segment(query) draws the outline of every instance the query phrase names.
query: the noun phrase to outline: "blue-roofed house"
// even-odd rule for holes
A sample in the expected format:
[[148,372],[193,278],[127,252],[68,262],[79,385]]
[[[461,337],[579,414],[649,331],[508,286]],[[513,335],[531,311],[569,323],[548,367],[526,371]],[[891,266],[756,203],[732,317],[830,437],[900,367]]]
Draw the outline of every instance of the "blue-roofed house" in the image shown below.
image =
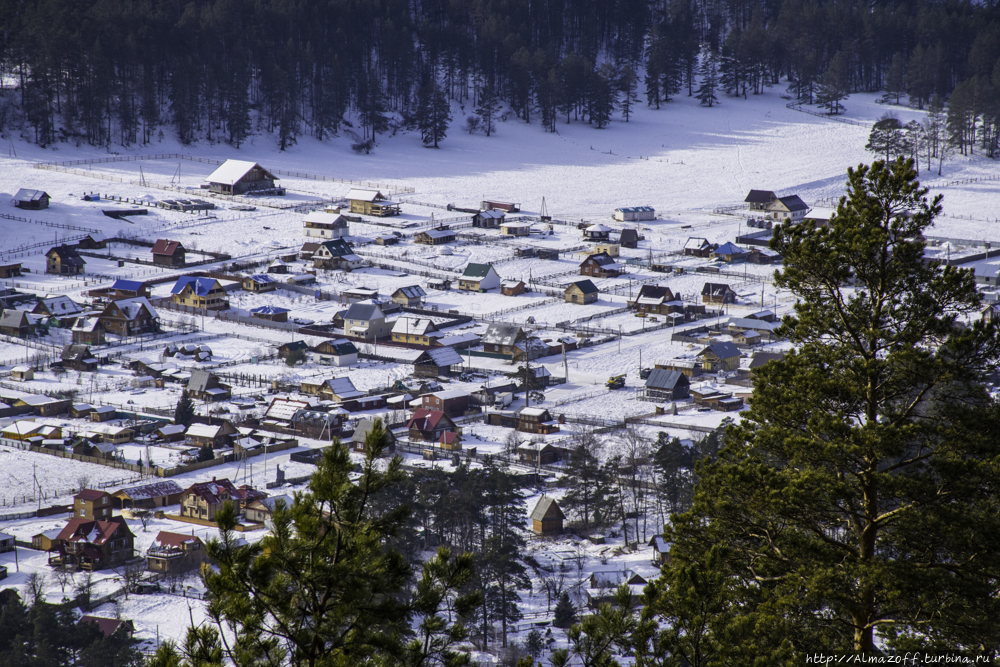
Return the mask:
[[250,313],[252,317],[274,322],[287,322],[289,309],[269,305],[251,309]]
[[110,287],[109,296],[112,300],[141,297],[150,298],[150,289],[149,285],[143,282],[134,280],[119,279]]
[[171,291],[174,303],[191,307],[217,310],[228,309],[229,305],[226,291],[215,278],[184,276],[178,279]]
[[743,249],[730,242],[726,242],[718,247],[710,253],[713,258],[727,262],[731,262],[745,260],[748,253]]
[[243,289],[253,292],[265,292],[274,290],[278,287],[278,282],[273,276],[266,274],[256,274],[247,277],[242,280],[242,285]]

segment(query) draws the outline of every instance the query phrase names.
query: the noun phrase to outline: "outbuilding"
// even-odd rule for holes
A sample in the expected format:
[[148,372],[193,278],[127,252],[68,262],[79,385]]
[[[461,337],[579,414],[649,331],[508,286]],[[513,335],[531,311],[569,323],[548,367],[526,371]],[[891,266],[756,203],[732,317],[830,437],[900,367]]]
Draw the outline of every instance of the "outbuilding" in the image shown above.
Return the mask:
[[275,186],[275,181],[280,179],[257,163],[248,161],[230,159],[226,161],[206,178],[210,192],[227,195],[238,195],[250,192],[265,191],[275,194],[284,194],[284,190]]
[[535,506],[530,515],[532,522],[532,528],[533,532],[539,535],[557,535],[562,533],[565,516],[555,499],[544,495]]
[[38,210],[45,209],[49,207],[50,196],[44,191],[31,189],[22,189],[17,190],[14,196],[13,201],[16,208],[31,210]]

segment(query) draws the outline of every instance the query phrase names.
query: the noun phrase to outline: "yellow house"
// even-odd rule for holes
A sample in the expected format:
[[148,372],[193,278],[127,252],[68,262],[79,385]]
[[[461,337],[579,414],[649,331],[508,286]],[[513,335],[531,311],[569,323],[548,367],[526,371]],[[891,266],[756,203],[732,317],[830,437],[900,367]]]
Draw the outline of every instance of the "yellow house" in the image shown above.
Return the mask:
[[429,346],[435,337],[430,335],[437,331],[435,325],[431,320],[422,318],[400,318],[394,324],[392,331],[392,338],[393,342],[406,343]]
[[204,278],[184,276],[178,279],[171,291],[174,303],[197,308],[221,310],[229,307],[227,293],[218,280],[211,278]]

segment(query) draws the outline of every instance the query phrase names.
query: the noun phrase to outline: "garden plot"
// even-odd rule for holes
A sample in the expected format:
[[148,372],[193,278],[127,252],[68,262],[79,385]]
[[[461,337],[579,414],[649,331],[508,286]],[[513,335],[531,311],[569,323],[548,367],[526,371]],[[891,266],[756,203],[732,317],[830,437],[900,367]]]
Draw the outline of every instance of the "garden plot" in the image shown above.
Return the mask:
[[[45,497],[42,507],[75,493],[83,479],[87,485],[95,485],[115,481],[137,478],[135,474],[126,470],[34,452],[21,450],[4,445],[0,447],[0,513],[23,511],[25,504],[31,505],[31,499],[39,487]],[[13,507],[9,511],[2,508]]]

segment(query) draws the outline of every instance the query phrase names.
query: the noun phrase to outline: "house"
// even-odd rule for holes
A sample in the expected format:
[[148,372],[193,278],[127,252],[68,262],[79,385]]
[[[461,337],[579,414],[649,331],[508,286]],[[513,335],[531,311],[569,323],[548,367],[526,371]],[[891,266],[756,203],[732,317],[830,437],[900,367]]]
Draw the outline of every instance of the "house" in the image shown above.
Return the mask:
[[551,416],[547,409],[541,408],[524,407],[518,414],[518,420],[516,430],[523,432],[530,433],[548,435],[559,431],[559,427]]
[[107,247],[108,240],[104,234],[98,232],[94,232],[88,234],[77,242],[77,246],[79,249],[92,250],[103,249]]
[[653,220],[656,218],[655,209],[650,206],[636,206],[634,207],[626,207],[616,208],[613,214],[613,218],[617,221],[621,222],[630,221],[638,221]]
[[55,566],[72,567],[89,571],[101,570],[131,558],[134,551],[134,536],[123,517],[119,516],[101,520],[74,516],[52,541],[53,545],[58,545],[55,552],[50,552],[49,564]]
[[728,263],[745,260],[748,253],[731,242],[727,242],[714,249],[710,254],[711,258],[719,259]]
[[441,449],[451,451],[459,451],[462,449],[461,440],[461,436],[457,433],[449,431],[441,433],[438,443],[438,445]]
[[39,210],[49,208],[50,197],[46,192],[39,190],[21,188],[17,191],[13,198],[14,207],[27,210]]
[[743,400],[730,394],[720,391],[712,385],[705,385],[691,390],[691,394],[695,404],[703,406],[719,411],[737,411],[743,409]]
[[229,399],[231,395],[231,388],[227,385],[222,384],[216,375],[206,370],[193,369],[187,384],[186,389],[190,396],[207,402],[215,402]]
[[301,392],[319,396],[328,400],[332,400],[340,402],[361,397],[363,397],[364,393],[356,389],[352,381],[348,376],[336,378],[331,378],[318,383],[302,382],[300,386]]
[[527,338],[527,335],[519,326],[500,322],[492,322],[481,339],[485,352],[512,356],[516,350],[516,346]]
[[43,417],[59,415],[68,412],[69,408],[72,403],[70,399],[61,400],[46,396],[40,395],[31,395],[18,398],[13,402],[13,407],[17,408],[24,407],[30,407],[34,415]]
[[739,350],[733,343],[727,342],[716,342],[710,344],[695,356],[701,360],[703,372],[733,371],[737,369],[739,365],[740,354]]
[[184,440],[184,432],[187,428],[182,424],[169,424],[157,428],[152,434],[163,442],[174,442]]
[[689,237],[685,243],[683,250],[686,256],[694,256],[704,258],[708,258],[716,246],[709,242],[705,238],[695,237]]
[[596,254],[590,255],[579,265],[579,274],[594,277],[618,277],[623,271],[623,266],[615,262],[614,258],[605,252],[601,252]]
[[666,286],[646,284],[641,287],[634,301],[629,302],[628,306],[641,313],[660,315],[665,315],[676,312],[683,312],[684,306],[679,294],[675,294]]
[[686,399],[690,394],[690,383],[688,377],[679,371],[655,368],[650,371],[645,384],[645,396],[650,399],[666,401],[674,401]]
[[22,274],[22,265],[19,261],[18,263],[4,264],[0,264],[0,279],[7,279],[15,277],[20,277]]
[[351,270],[362,267],[365,260],[354,253],[350,245],[342,238],[320,242],[311,257],[315,268]]
[[76,248],[68,245],[62,245],[51,248],[46,254],[46,273],[61,275],[78,275],[84,273],[86,263],[77,252]]
[[438,330],[432,320],[424,318],[416,318],[402,317],[396,320],[391,331],[393,342],[430,346],[434,338],[432,335]]
[[[112,494],[114,506],[118,508],[145,508],[149,509],[177,504],[179,503],[183,490],[174,480],[166,480],[123,488]],[[184,430],[183,425],[169,425],[179,428],[182,435]]]
[[455,432],[455,423],[442,411],[417,408],[407,425],[409,440],[421,440],[429,442],[439,442],[442,434],[447,431]]
[[12,367],[10,378],[20,382],[29,381],[34,379],[34,371],[30,366],[21,365]]
[[482,292],[500,287],[501,279],[491,264],[470,263],[466,268],[459,280],[459,289],[462,290]]
[[242,494],[229,479],[217,479],[213,477],[211,481],[193,484],[182,493],[180,516],[213,522],[216,514],[223,506],[224,502],[234,502],[238,506]]
[[532,531],[539,535],[558,535],[562,533],[563,529],[563,523],[566,517],[558,505],[555,499],[547,496],[542,496],[536,504],[530,515],[532,522]]
[[0,553],[10,552],[15,550],[15,539],[13,535],[0,532]]
[[238,195],[250,192],[280,190],[280,194],[284,194],[284,190],[275,186],[275,181],[279,179],[267,170],[255,162],[228,159],[206,178],[210,192],[226,195]]
[[111,286],[108,296],[113,300],[141,297],[150,298],[151,294],[149,284],[140,281],[119,279]]
[[601,571],[593,572],[590,577],[590,590],[587,594],[588,605],[595,607],[605,603],[615,604],[615,593],[619,586],[624,585],[628,586],[634,598],[642,594],[644,588],[648,583],[646,579],[631,570],[614,570],[610,571]]
[[381,235],[375,238],[375,242],[377,245],[384,246],[388,246],[397,245],[399,242],[399,236],[387,235]]
[[351,189],[346,196],[350,203],[350,212],[380,217],[395,216],[402,212],[399,204],[391,201],[379,191],[375,190]]
[[[363,452],[365,448],[365,441],[368,434],[375,425],[375,419],[362,419],[358,423],[350,439],[354,450]],[[390,453],[395,452],[396,442],[396,437],[388,427],[384,430],[387,440],[387,446],[383,453]]]
[[560,460],[559,450],[551,444],[540,442],[529,442],[518,446],[518,454],[519,460],[523,463],[541,465],[550,465]]
[[67,317],[72,323],[79,314],[84,313],[84,308],[66,296],[54,296],[56,297],[41,298],[37,301],[31,312],[37,315],[62,319]]
[[784,353],[778,352],[755,352],[752,356],[748,368],[752,377],[756,370],[762,367],[767,363],[771,361],[779,362],[784,359]]
[[277,279],[265,273],[266,274],[256,274],[243,278],[241,285],[243,289],[252,292],[259,293],[277,290],[278,284]]
[[99,423],[103,422],[112,421],[116,418],[117,414],[116,408],[112,406],[101,406],[96,408],[88,415],[91,422]]
[[471,395],[469,391],[458,389],[453,389],[425,394],[421,397],[422,407],[432,411],[436,410],[442,411],[450,417],[457,417],[463,415],[470,405]]
[[749,330],[745,330],[732,334],[733,342],[739,345],[752,346],[760,343],[763,339],[761,335],[755,331]]
[[25,338],[35,335],[36,326],[25,310],[4,309],[0,315],[0,334],[21,338]]
[[[114,445],[123,444],[132,441],[135,435],[135,431],[130,428],[108,424],[99,423],[89,427],[83,435],[89,438],[96,439],[99,444],[110,444]],[[99,448],[102,458],[114,458],[115,451],[105,448]]]
[[508,213],[520,212],[520,204],[518,203],[505,202],[490,200],[483,200],[480,205],[480,210],[499,210]]
[[351,366],[358,363],[358,357],[359,351],[353,342],[346,339],[324,340],[313,349],[312,356],[313,361],[321,364],[342,367]]
[[747,261],[756,264],[767,265],[781,262],[782,258],[779,254],[769,250],[761,248],[752,248],[747,255]]
[[223,420],[221,424],[212,425],[199,423],[191,424],[185,431],[185,444],[192,447],[208,447],[212,449],[228,446],[232,438],[237,432],[230,422]]
[[308,344],[304,341],[294,341],[281,345],[278,349],[278,357],[285,359],[293,353],[298,352],[306,353],[310,350]]
[[639,235],[635,229],[628,228],[621,231],[619,239],[619,245],[624,248],[635,249],[638,247]]
[[806,212],[810,209],[798,195],[792,195],[775,199],[767,206],[766,211],[773,219],[794,222],[802,221],[805,218]]
[[227,293],[219,281],[213,278],[204,277],[182,276],[176,282],[171,290],[173,303],[194,308],[214,310],[221,310],[229,308]]
[[583,232],[583,239],[587,241],[596,242],[609,242],[612,229],[602,224],[595,224],[585,228]]
[[109,302],[97,319],[102,330],[121,336],[130,336],[154,332],[158,330],[158,313],[146,297],[136,297],[128,299],[120,299]]
[[280,258],[277,258],[268,265],[267,270],[267,274],[276,274],[283,275],[288,273],[288,264]]
[[425,350],[414,362],[414,376],[419,377],[434,377],[451,375],[455,372],[454,367],[461,367],[463,360],[457,351],[451,347],[441,347]]
[[390,333],[390,329],[386,323],[384,314],[377,305],[357,303],[350,306],[344,314],[344,336],[373,340],[385,336]]
[[112,516],[112,496],[108,492],[90,489],[83,489],[74,496],[73,511],[73,516],[90,520],[109,520]]
[[501,236],[528,237],[531,233],[531,222],[504,222],[500,227]]
[[410,307],[419,307],[426,294],[422,287],[416,285],[396,289],[391,295],[391,301],[400,305]]
[[81,372],[88,371],[88,372],[95,371],[98,365],[98,360],[92,356],[90,349],[87,345],[77,344],[68,344],[64,346],[61,355],[61,361],[63,368],[74,370]]
[[776,338],[775,332],[782,324],[775,322],[768,322],[764,320],[753,318],[738,318],[734,317],[729,319],[726,325],[727,332],[733,335],[745,332],[754,332],[769,339]]
[[506,212],[496,209],[490,209],[488,210],[482,210],[472,216],[472,226],[475,228],[497,228],[504,224]]
[[654,565],[665,565],[669,560],[670,545],[662,535],[656,535],[649,541],[648,545],[652,547],[653,553],[652,561]]
[[303,220],[304,236],[308,238],[317,238],[325,240],[342,238],[348,235],[349,231],[348,220],[337,211],[311,211]]
[[744,202],[748,204],[748,208],[752,211],[767,211],[769,205],[777,199],[776,194],[771,191],[764,191],[751,189]]
[[45,532],[33,535],[31,541],[33,549],[40,551],[50,552],[58,550],[60,542],[59,537],[62,531],[61,527]]
[[258,523],[270,524],[272,520],[273,514],[279,502],[283,503],[285,508],[291,508],[294,499],[287,495],[279,495],[270,497],[260,498],[252,501],[246,506],[245,515],[247,521]]
[[155,243],[151,251],[153,256],[153,263],[158,266],[181,267],[185,265],[185,256],[186,250],[180,242],[164,239],[158,239]]
[[346,410],[341,408],[334,408],[328,411],[322,411],[314,409],[300,409],[294,412],[289,421],[288,426],[302,436],[322,440],[331,440],[342,432],[346,416],[350,413]]
[[453,242],[457,239],[457,235],[455,231],[445,227],[439,227],[439,228],[422,231],[417,234],[413,237],[413,242],[418,244],[429,245],[440,245]]
[[208,559],[202,540],[197,536],[164,531],[160,531],[146,552],[147,567],[149,571],[169,574],[185,572],[198,568]]
[[568,286],[564,291],[565,302],[583,305],[583,304],[594,303],[598,301],[599,291],[590,279],[575,282]]
[[267,321],[278,322],[288,322],[288,317],[289,309],[275,306],[261,306],[250,310],[251,317]]
[[517,296],[525,293],[525,285],[523,281],[509,279],[507,280],[502,280],[500,285],[501,293],[508,296]]
[[736,293],[727,284],[711,283],[705,283],[701,294],[703,303],[726,304],[736,303]]
[[298,254],[299,258],[305,260],[311,260],[321,243],[315,242],[305,242],[302,246]]
[[105,333],[98,317],[82,317],[77,320],[73,326],[72,331],[72,339],[73,343],[89,345],[101,345],[105,343]]

